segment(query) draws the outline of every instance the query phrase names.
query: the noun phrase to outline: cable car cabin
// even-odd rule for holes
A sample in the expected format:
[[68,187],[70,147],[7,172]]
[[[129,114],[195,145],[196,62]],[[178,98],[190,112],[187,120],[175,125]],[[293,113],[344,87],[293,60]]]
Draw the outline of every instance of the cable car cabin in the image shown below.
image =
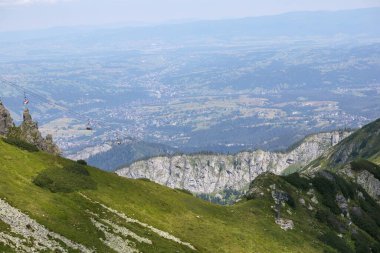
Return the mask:
[[287,159],[286,163],[287,162],[289,164],[293,164],[294,162],[294,160],[292,159]]
[[90,120],[89,120],[86,125],[86,128],[85,129],[89,131],[92,131],[93,129],[91,125]]
[[89,131],[92,131],[93,129],[91,125],[89,124],[87,124],[85,129]]

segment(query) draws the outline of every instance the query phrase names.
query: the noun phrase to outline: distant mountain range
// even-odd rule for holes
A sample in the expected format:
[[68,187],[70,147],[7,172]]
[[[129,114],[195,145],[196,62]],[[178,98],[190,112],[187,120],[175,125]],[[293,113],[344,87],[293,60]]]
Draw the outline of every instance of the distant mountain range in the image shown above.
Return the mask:
[[82,27],[80,28],[66,27],[54,28],[36,31],[6,32],[1,33],[0,42],[10,42],[15,41],[43,39],[48,41],[54,38],[63,40],[69,42],[74,42],[79,45],[85,45],[92,44],[95,40],[97,44],[108,43],[113,41],[136,40],[157,40],[161,39],[169,41],[179,41],[203,38],[210,38],[228,40],[238,37],[247,37],[258,38],[287,36],[296,37],[317,36],[352,35],[380,36],[380,30],[377,24],[380,23],[380,8],[370,8],[366,9],[361,9],[333,11],[295,12],[272,16],[250,17],[238,19],[199,21],[186,23],[151,26],[128,27],[120,28],[111,28]]

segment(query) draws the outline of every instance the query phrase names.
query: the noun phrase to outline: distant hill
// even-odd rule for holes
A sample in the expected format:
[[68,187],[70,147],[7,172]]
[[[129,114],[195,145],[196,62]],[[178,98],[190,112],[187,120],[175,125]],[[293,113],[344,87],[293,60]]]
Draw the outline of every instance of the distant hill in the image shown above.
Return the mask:
[[333,11],[295,12],[272,16],[250,17],[239,19],[215,20],[203,21],[175,24],[169,24],[153,26],[127,27],[119,28],[101,28],[87,27],[75,28],[70,27],[64,28],[54,28],[30,32],[25,31],[21,32],[3,32],[0,41],[5,42],[28,40],[44,39],[47,41],[54,38],[81,45],[88,45],[95,41],[99,44],[128,40],[152,40],[161,39],[169,41],[178,41],[186,39],[203,38],[228,39],[239,37],[252,37],[257,38],[269,37],[290,36],[294,37],[346,35],[355,36],[361,35],[374,36],[380,36],[380,30],[377,24],[380,23],[380,8],[369,8],[367,9],[361,9]]
[[120,32],[128,30],[130,33],[129,37],[150,36],[163,36],[174,39],[171,35],[176,34],[176,39],[190,36],[195,33],[199,36],[223,38],[227,38],[239,36],[267,37],[280,36],[326,36],[339,34],[356,35],[380,35],[380,30],[377,25],[380,21],[380,8],[370,8],[368,9],[363,9],[336,11],[298,12],[293,12],[279,15],[256,17],[251,17],[238,19],[202,21],[184,24],[168,25],[164,25],[142,29],[138,28],[134,29],[123,29],[117,30]]

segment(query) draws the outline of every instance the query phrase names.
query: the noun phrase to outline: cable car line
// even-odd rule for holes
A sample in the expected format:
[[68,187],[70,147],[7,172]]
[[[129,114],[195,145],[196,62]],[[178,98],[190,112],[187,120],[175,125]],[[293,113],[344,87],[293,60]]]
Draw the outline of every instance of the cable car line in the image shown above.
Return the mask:
[[31,95],[38,100],[43,103],[46,103],[55,108],[59,110],[68,112],[68,113],[76,115],[81,121],[86,118],[87,122],[100,122],[102,121],[98,119],[96,120],[91,119],[90,117],[80,113],[76,112],[49,99],[41,95],[30,89],[24,87],[13,82],[3,79],[5,78],[0,78],[1,81],[6,84],[12,87],[17,89],[24,94],[24,105],[29,104],[30,100],[28,98],[26,94],[30,94]]
[[[87,124],[86,122],[85,130],[89,131],[93,131],[93,126],[96,125],[100,127],[105,126],[107,126],[106,121],[104,121],[97,119],[95,120],[90,117],[80,113],[76,112],[49,99],[28,88],[26,88],[14,82],[5,79],[1,77],[0,76],[0,81],[5,84],[18,90],[24,94],[23,104],[26,106],[29,104],[30,100],[27,95],[29,94],[33,96],[34,98],[42,103],[46,103],[55,108],[59,110],[64,111],[77,116],[76,118],[80,120],[81,121],[83,121],[83,119],[87,119]],[[118,145],[122,144],[119,131],[115,131],[117,132],[116,141],[115,141]]]

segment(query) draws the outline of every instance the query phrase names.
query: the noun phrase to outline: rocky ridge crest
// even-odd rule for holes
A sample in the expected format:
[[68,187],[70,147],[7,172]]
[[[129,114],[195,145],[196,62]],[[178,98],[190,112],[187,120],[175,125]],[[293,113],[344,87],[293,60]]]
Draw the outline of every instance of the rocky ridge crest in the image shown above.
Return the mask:
[[287,169],[295,168],[304,166],[321,155],[325,151],[352,133],[348,131],[334,131],[332,132],[315,134],[307,137],[297,146],[293,149],[287,152],[273,152],[258,150],[251,152],[241,152],[234,155],[213,155],[205,154],[162,156],[136,162],[129,166],[116,171],[118,175],[130,178],[147,178],[160,184],[173,188],[180,188],[185,189],[197,194],[201,193],[212,194],[228,189],[243,191],[247,189],[251,181],[264,172],[271,172],[277,174],[281,174]]
[[13,120],[8,110],[7,110],[0,101],[0,136],[10,137],[12,138],[19,139],[26,142],[36,146],[40,150],[53,154],[60,154],[60,150],[58,146],[54,143],[52,135],[48,135],[44,138],[41,134],[38,128],[38,123],[33,120],[31,115],[28,109],[25,109],[23,113],[23,121],[19,127],[16,127],[13,122]]

